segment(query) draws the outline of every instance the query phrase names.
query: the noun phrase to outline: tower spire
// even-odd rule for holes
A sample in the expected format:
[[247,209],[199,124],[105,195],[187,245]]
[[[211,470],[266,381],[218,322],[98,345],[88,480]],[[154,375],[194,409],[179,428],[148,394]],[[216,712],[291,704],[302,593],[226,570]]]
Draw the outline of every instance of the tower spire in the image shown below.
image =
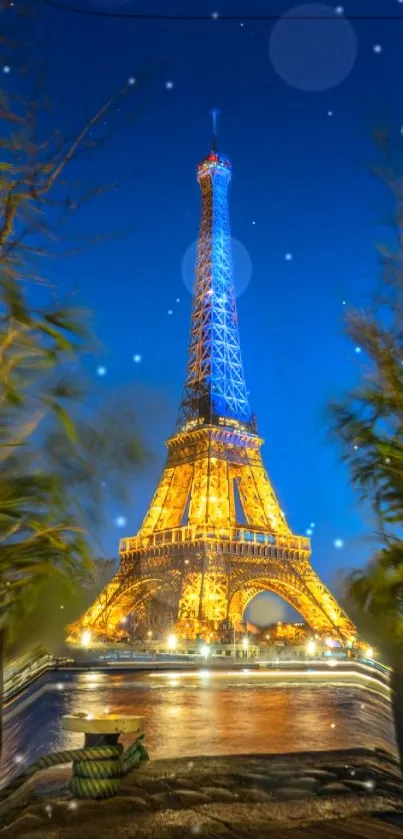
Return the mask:
[[231,164],[229,158],[216,151],[216,132],[218,111],[214,110],[211,115],[213,119],[213,148],[197,167],[197,178],[201,193],[201,217],[197,247],[196,266],[187,375],[178,420],[177,429],[188,427],[188,423],[200,425],[241,425],[252,430],[253,419],[249,407],[241,357],[233,271],[232,248],[228,209],[228,185],[231,178]]
[[213,109],[210,113],[212,120],[213,129],[212,136],[211,150],[217,153],[217,120],[220,113],[218,109]]

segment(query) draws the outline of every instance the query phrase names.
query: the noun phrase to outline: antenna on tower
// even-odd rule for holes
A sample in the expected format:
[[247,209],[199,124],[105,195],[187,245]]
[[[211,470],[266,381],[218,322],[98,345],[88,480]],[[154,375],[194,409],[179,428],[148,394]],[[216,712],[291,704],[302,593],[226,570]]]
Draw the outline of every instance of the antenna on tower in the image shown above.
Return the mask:
[[219,113],[220,113],[218,109],[214,109],[209,113],[212,117],[213,124],[212,145],[212,151],[217,151],[217,120]]

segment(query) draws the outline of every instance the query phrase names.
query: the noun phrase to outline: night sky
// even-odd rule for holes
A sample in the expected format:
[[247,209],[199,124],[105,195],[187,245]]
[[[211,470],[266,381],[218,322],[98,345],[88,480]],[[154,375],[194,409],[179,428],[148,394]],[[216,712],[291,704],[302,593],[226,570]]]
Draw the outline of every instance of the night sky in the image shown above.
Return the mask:
[[[309,15],[311,20],[277,23],[293,4],[258,0],[167,1],[161,0],[70,0],[76,8],[106,15],[85,16],[43,5],[31,25],[30,61],[40,56],[47,68],[55,121],[71,134],[131,77],[137,79],[122,107],[123,115],[140,105],[138,118],[124,130],[119,128],[122,112],[110,115],[97,132],[113,134],[102,150],[76,164],[76,174],[92,183],[122,181],[116,190],[88,205],[75,225],[90,232],[129,231],[48,268],[48,275],[61,290],[79,286],[81,299],[95,312],[96,328],[105,348],[87,363],[89,371],[111,399],[134,398],[153,458],[141,482],[133,480],[133,499],[129,508],[108,507],[105,533],[98,536],[105,552],[114,555],[120,536],[134,534],[152,496],[164,460],[164,440],[172,433],[185,374],[191,300],[187,286],[192,281],[188,250],[197,238],[200,204],[195,165],[210,150],[211,107],[219,108],[219,149],[231,157],[233,169],[230,197],[231,234],[238,242],[235,253],[236,285],[244,292],[237,298],[243,359],[252,410],[257,415],[266,466],[292,529],[302,534],[312,527],[313,565],[330,585],[338,568],[361,564],[370,554],[367,516],[357,507],[345,467],[339,464],[337,448],[328,440],[327,402],[352,386],[365,359],[343,336],[343,316],[349,306],[360,306],[380,278],[375,243],[387,233],[382,228],[387,194],[369,171],[376,154],[370,138],[376,125],[389,122],[398,137],[403,120],[400,77],[403,42],[403,5],[396,0],[346,0],[342,4],[294,6],[295,14]],[[143,11],[176,15],[201,13],[207,20],[143,21],[106,16],[115,13],[128,15]],[[2,85],[12,90],[18,71],[11,55]],[[277,20],[251,20],[247,14],[278,16]],[[378,16],[376,20],[348,20],[362,14]],[[224,20],[225,14],[240,15],[240,20]],[[325,21],[312,20],[312,14],[325,14]]]

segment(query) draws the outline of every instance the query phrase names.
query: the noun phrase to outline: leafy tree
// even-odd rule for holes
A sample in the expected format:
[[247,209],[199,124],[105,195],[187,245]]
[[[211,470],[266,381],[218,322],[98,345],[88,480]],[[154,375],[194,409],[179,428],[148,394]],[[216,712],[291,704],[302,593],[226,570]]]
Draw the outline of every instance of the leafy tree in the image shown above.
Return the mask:
[[[77,593],[93,572],[94,540],[91,536],[101,524],[106,494],[102,485],[107,476],[108,496],[125,498],[127,477],[145,461],[135,412],[121,400],[116,408],[100,403],[82,372],[82,359],[95,345],[87,314],[76,306],[61,304],[54,289],[46,288],[42,272],[51,246],[60,251],[62,225],[86,203],[114,185],[93,188],[69,179],[69,171],[76,158],[99,145],[89,134],[134,84],[130,79],[118,96],[112,98],[94,114],[72,140],[51,125],[49,115],[41,121],[39,98],[8,100],[0,94],[0,120],[3,129],[0,150],[0,709],[2,704],[3,655],[6,642],[13,650],[20,641],[19,628],[36,617],[52,591]],[[34,305],[37,283],[48,302],[41,307]]]
[[393,667],[393,700],[399,752],[403,760],[403,182],[399,162],[393,166],[394,155],[389,137],[383,133],[377,137],[383,161],[374,170],[389,189],[393,199],[394,210],[392,223],[393,237],[388,245],[378,246],[382,267],[381,288],[366,310],[350,312],[346,327],[348,336],[361,348],[365,362],[358,384],[342,401],[331,406],[331,420],[334,433],[342,445],[342,456],[349,465],[352,483],[361,501],[370,506],[374,514],[376,547],[372,560],[366,567],[352,573],[346,579],[349,599],[356,611],[363,632],[372,631],[386,659]]

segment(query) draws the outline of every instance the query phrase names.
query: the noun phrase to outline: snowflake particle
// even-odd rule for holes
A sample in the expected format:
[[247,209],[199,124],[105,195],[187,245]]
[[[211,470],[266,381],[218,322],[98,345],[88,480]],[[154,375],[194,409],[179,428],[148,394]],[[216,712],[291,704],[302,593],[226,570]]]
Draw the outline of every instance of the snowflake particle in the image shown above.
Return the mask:
[[75,811],[78,807],[78,805],[77,801],[73,800],[72,800],[70,801],[69,801],[67,806],[69,810]]

